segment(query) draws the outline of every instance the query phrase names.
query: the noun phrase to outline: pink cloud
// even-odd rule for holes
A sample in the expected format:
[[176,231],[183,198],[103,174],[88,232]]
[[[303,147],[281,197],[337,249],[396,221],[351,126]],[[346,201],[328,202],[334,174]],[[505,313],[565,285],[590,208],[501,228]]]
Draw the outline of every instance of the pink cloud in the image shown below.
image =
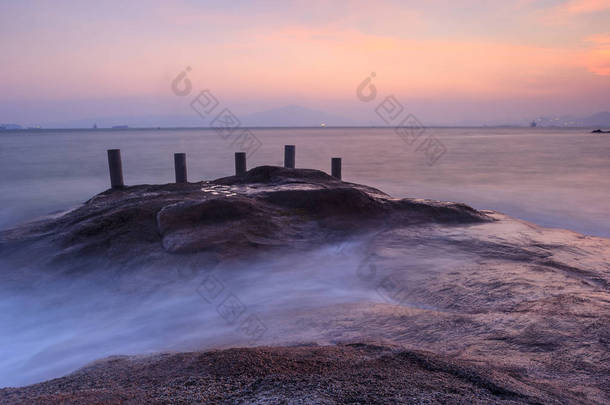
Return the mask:
[[610,9],[610,0],[572,0],[558,7],[558,11],[562,13],[571,14],[578,14],[591,13],[604,10]]
[[603,76],[610,76],[610,34],[598,34],[586,38],[586,41],[594,45],[589,52],[585,59],[588,69],[595,74]]
[[590,17],[597,13],[605,12],[610,10],[610,0],[570,0],[559,5],[543,11],[537,14],[540,16],[539,21],[546,24],[564,24],[574,22],[584,17]]

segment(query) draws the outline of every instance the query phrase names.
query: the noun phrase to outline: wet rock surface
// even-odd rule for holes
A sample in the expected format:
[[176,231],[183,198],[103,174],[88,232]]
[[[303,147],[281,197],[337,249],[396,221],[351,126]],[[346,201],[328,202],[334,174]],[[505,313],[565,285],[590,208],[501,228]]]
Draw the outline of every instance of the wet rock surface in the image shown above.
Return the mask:
[[[94,257],[121,266],[126,271],[147,263],[175,264],[178,258],[190,258],[191,262],[265,261],[265,252],[307,252],[320,246],[338,246],[338,255],[358,262],[341,276],[342,283],[367,297],[356,302],[335,303],[299,301],[297,306],[272,305],[261,315],[269,332],[255,344],[274,347],[108,359],[66,377],[28,387],[0,391],[1,403],[55,403],[63,398],[69,403],[266,403],[534,403],[606,404],[610,398],[610,240],[562,230],[544,228],[491,211],[478,211],[462,204],[413,199],[396,199],[370,187],[342,182],[318,171],[264,166],[250,170],[243,176],[183,185],[137,186],[103,192],[73,211],[0,233],[0,254],[11,256],[26,251],[32,259],[80,274],[89,270],[86,266],[75,267],[69,259]],[[218,348],[253,346],[249,340],[231,336],[212,346]],[[258,289],[279,275],[259,265],[262,276]],[[342,346],[347,342],[383,342],[378,346]],[[339,347],[283,347],[309,342]],[[41,246],[55,246],[52,256]],[[195,276],[193,286],[202,281]]]
[[339,181],[320,171],[262,166],[248,171],[245,175],[224,178],[213,181],[187,184],[141,185],[103,192],[76,209],[58,217],[43,220],[0,234],[0,253],[7,254],[23,245],[28,249],[38,242],[51,242],[58,248],[57,255],[44,259],[60,262],[78,255],[98,255],[113,261],[133,265],[161,259],[170,253],[209,253],[218,260],[228,257],[253,255],[256,251],[276,247],[287,249],[309,247],[385,224],[402,225],[430,222],[453,223],[474,223],[490,220],[487,216],[463,204],[393,198],[373,188]]

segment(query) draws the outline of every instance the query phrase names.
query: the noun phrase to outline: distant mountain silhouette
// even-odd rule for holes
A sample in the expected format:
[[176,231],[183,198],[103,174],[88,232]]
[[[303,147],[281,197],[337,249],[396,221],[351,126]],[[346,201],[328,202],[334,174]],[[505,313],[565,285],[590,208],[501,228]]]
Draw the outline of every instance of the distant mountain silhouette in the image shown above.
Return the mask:
[[[59,122],[44,123],[44,127],[51,128],[91,128],[95,122],[99,128],[108,128],[118,125],[127,125],[131,128],[144,127],[207,127],[214,118],[214,114],[209,117],[201,117],[195,111],[187,110],[186,114],[178,115],[117,116],[109,117],[96,117]],[[324,123],[328,126],[357,125],[354,121],[345,118],[295,105],[291,105],[250,114],[243,114],[235,112],[242,126],[319,126]]]
[[299,106],[292,105],[282,107],[265,111],[242,116],[239,117],[243,125],[248,126],[320,126],[324,124],[328,126],[355,125],[353,121],[342,117],[326,113],[322,111],[314,110]]
[[[301,126],[318,127],[322,124],[329,126],[336,126],[383,125],[380,121],[369,121],[362,119],[351,119],[296,105],[289,105],[273,109],[249,114],[235,113],[242,126],[260,127],[297,127]],[[214,116],[202,117],[186,107],[184,115],[141,115],[125,116],[95,117],[74,120],[42,123],[42,128],[92,128],[95,122],[98,128],[109,128],[119,125],[126,125],[130,128],[146,127],[150,128],[165,127],[208,127]],[[532,121],[509,123],[505,126],[532,126],[534,122],[536,127],[576,127],[601,128],[606,129],[610,128],[610,112],[597,112],[589,117],[559,116],[544,116],[537,118]],[[14,124],[0,124],[0,129],[15,129],[19,126]],[[475,121],[461,124],[477,126]],[[489,126],[498,126],[493,123]]]
[[543,117],[540,117],[534,120],[537,126],[542,127],[610,127],[610,112],[599,112],[587,117],[583,117],[579,118],[571,116]]
[[610,112],[600,112],[595,114],[594,114],[586,118],[582,119],[582,121],[585,125],[586,126],[610,126]]
[[20,125],[16,124],[5,123],[7,124],[0,124],[0,130],[11,130],[22,129],[24,128]]

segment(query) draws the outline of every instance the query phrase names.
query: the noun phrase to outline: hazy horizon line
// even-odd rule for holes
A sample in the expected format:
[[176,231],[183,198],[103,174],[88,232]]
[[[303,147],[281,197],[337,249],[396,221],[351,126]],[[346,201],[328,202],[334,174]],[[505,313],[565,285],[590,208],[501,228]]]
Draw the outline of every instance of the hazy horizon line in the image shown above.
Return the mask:
[[[25,132],[30,131],[34,132],[55,131],[61,130],[64,131],[108,131],[151,130],[217,130],[217,128],[206,126],[149,126],[145,127],[133,126],[125,127],[99,127],[95,128],[89,127],[57,127],[35,128],[29,127],[25,128],[5,129],[0,128],[0,132]],[[510,124],[502,124],[492,125],[483,124],[479,125],[435,125],[425,126],[426,129],[433,128],[519,128],[542,129],[595,129],[600,126],[540,126],[532,127],[528,125]],[[336,125],[314,126],[297,126],[240,126],[241,129],[341,129],[345,128],[362,129],[384,129],[407,128],[414,128],[409,126],[382,126],[360,125]]]

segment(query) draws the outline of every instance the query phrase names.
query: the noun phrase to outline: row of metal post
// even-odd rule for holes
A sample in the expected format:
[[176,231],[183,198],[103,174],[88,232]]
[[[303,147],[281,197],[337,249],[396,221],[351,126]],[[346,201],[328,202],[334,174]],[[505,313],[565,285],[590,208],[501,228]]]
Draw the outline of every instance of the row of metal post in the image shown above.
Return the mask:
[[[120,149],[111,149],[107,151],[111,185],[112,188],[120,188],[124,187],[121,156]],[[186,153],[175,153],[174,157],[175,175],[176,183],[187,183]],[[242,175],[247,171],[246,164],[246,152],[235,152],[235,175]],[[284,167],[289,168],[295,168],[295,145],[285,145],[284,150]],[[337,157],[331,158],[331,175],[341,180],[341,158]]]

